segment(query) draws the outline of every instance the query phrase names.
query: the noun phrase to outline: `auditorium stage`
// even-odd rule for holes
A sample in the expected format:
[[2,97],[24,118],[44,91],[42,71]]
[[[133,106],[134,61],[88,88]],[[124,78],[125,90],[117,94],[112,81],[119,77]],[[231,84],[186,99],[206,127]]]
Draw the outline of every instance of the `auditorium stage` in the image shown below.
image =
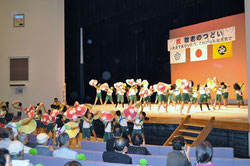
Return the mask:
[[[208,111],[206,106],[204,105],[203,104],[203,109],[202,113],[199,106],[196,107],[192,105],[190,112],[191,118],[198,119],[209,119],[213,116],[215,117],[214,128],[215,128],[244,131],[250,131],[250,126],[248,122],[248,108],[246,105],[243,110],[242,108],[238,109],[236,105],[230,105],[226,108],[223,107],[225,106],[221,106],[221,109],[218,109],[218,105],[216,110],[211,109],[212,107],[210,106],[210,111]],[[174,106],[169,105],[168,110],[168,112],[165,112],[165,109],[162,107],[158,113],[157,109],[158,111],[158,105],[152,103],[152,107],[151,112],[147,106],[144,110],[147,114],[147,115],[150,119],[144,122],[147,123],[170,124],[178,124],[182,121],[180,120],[186,116],[186,114],[187,106],[185,106],[183,111],[183,115],[179,114],[180,107],[178,105],[177,107],[177,111],[174,110]],[[105,110],[107,111],[122,110],[122,108],[120,104],[118,108],[114,108],[114,106],[110,104],[108,104],[105,106],[97,105],[91,110],[96,111],[100,111]]]

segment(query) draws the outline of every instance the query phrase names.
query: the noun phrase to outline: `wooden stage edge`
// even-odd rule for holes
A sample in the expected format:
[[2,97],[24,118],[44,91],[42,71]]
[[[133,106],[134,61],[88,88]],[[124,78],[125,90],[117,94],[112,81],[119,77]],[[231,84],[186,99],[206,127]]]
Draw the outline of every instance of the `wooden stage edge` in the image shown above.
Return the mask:
[[[207,120],[214,116],[215,117],[214,128],[226,129],[233,130],[245,131],[249,132],[250,130],[250,125],[248,122],[248,106],[243,107],[245,108],[238,109],[236,105],[230,105],[226,107],[222,106],[219,110],[217,105],[217,109],[213,110],[211,106],[209,111],[205,105],[203,105],[203,111],[201,111],[199,106],[196,107],[194,106],[191,107],[190,112],[191,118],[196,119]],[[169,124],[180,124],[181,120],[188,114],[186,114],[187,106],[185,105],[183,112],[185,114],[179,114],[180,106],[178,105],[175,111],[174,106],[169,105],[167,113],[163,107],[162,106],[159,112],[158,111],[158,105],[152,103],[152,107],[150,111],[148,107],[144,108],[144,110],[147,114],[147,117],[149,117],[149,121],[144,121],[144,123]],[[107,104],[106,106],[97,105],[93,107],[92,111],[100,111],[104,110],[109,111],[123,110],[121,106],[121,105],[116,108],[112,105],[111,104]]]

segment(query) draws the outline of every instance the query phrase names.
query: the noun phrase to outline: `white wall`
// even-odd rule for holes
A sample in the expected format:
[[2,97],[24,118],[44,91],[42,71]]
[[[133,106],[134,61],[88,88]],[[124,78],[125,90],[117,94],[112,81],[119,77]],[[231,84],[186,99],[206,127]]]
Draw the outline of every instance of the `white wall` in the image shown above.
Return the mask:
[[[58,97],[61,101],[63,96],[64,70],[64,0],[0,0],[0,101],[10,101],[19,100],[23,103],[24,107],[30,104],[35,104],[39,102],[44,102],[48,108],[52,102],[54,97]],[[16,95],[14,87],[10,87],[9,70],[9,57],[16,57],[19,56],[29,56],[29,81],[21,82],[26,84],[23,95]],[[13,13],[21,14],[25,14],[25,27],[21,28],[13,28]]]

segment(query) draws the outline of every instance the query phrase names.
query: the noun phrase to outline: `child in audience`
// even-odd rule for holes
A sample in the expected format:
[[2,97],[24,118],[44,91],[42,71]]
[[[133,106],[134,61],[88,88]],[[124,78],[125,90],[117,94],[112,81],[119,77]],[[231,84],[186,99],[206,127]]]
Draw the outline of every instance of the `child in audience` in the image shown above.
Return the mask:
[[244,104],[242,91],[242,87],[244,84],[245,83],[241,84],[241,86],[237,83],[235,83],[234,86],[235,91],[236,95],[237,105],[238,103],[238,108],[240,108],[240,101],[242,104],[244,110]]

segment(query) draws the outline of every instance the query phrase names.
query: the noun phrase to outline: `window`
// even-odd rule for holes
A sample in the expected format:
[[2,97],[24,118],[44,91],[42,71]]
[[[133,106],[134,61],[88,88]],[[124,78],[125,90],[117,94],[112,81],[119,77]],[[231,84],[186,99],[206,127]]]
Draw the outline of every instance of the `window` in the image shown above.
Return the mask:
[[10,58],[10,81],[28,81],[28,58]]

